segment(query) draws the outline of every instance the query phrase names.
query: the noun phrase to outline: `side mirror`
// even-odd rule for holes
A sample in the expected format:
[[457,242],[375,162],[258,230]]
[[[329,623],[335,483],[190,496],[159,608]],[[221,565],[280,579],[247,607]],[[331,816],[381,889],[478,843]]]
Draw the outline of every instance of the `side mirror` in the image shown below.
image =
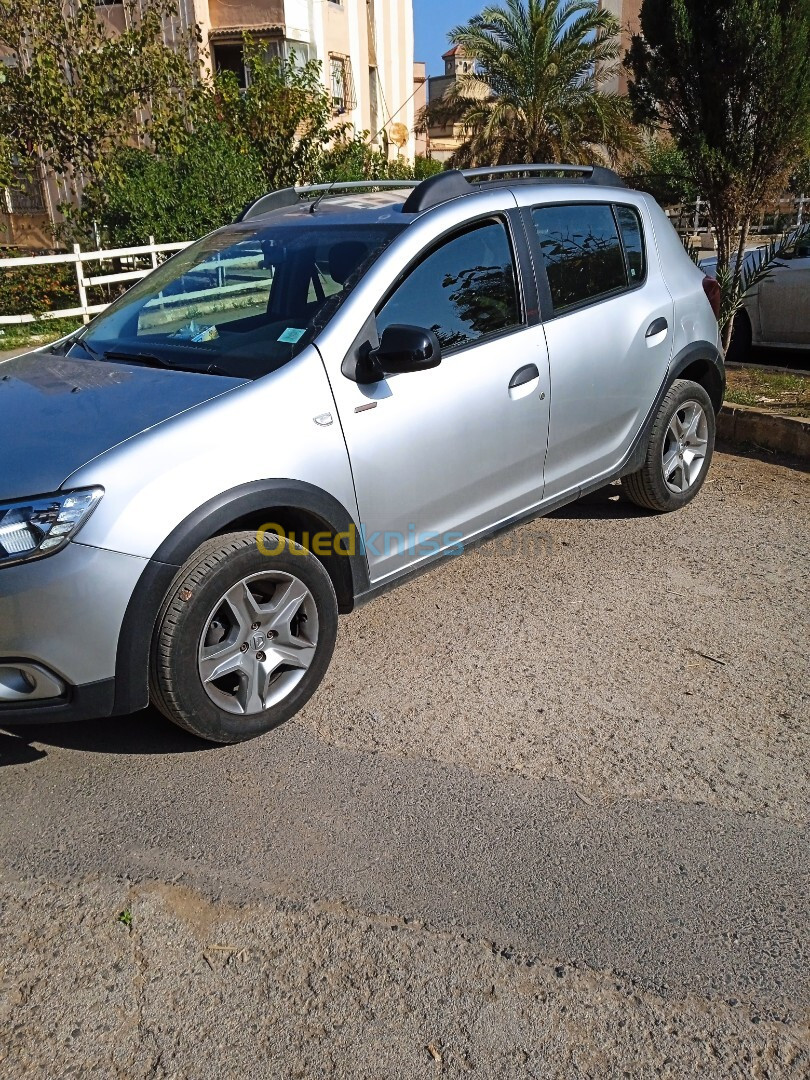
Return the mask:
[[392,324],[384,330],[380,340],[379,348],[369,353],[368,360],[384,374],[399,374],[437,367],[441,360],[441,347],[437,337],[432,331],[411,325]]

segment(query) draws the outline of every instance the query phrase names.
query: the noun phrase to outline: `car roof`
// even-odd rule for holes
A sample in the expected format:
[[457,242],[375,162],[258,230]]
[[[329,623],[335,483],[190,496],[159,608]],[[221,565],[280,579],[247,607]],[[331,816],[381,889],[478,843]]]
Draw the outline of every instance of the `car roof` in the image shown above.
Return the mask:
[[315,218],[331,225],[407,224],[416,215],[403,215],[402,209],[411,189],[405,189],[378,191],[352,195],[340,195],[324,198],[318,204],[315,213],[311,213],[314,200],[302,200],[296,205],[282,207],[259,215],[253,220],[271,223],[300,223],[312,224]]
[[429,209],[484,191],[536,187],[555,201],[561,197],[571,197],[581,201],[584,187],[591,198],[597,191],[608,199],[615,198],[616,189],[628,190],[621,178],[612,171],[595,166],[541,165],[519,165],[465,170],[446,170],[423,181],[368,181],[346,182],[285,189],[262,196],[242,212],[239,221],[260,220],[267,224],[292,224],[310,222],[314,214],[324,223],[334,225],[409,224]]

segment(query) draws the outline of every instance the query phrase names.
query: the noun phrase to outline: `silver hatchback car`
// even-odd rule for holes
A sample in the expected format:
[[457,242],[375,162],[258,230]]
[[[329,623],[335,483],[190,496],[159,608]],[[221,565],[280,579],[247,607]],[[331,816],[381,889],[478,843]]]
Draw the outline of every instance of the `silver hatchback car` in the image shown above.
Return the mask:
[[620,477],[628,499],[651,511],[677,510],[696,496],[709,466],[725,381],[711,282],[692,264],[663,212],[648,195],[627,189],[613,173],[595,167],[523,166],[444,172],[421,183],[275,191],[138,282],[92,323],[60,343],[0,364],[0,725],[128,714],[152,702],[174,722],[208,740],[233,743],[265,732],[293,716],[315,691],[330,663],[340,614],[513,523],[544,514]]

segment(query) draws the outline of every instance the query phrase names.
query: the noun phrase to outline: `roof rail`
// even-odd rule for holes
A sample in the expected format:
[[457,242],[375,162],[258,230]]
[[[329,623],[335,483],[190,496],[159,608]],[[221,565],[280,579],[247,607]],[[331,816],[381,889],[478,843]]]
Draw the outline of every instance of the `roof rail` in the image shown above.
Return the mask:
[[460,196],[471,193],[474,186],[508,177],[553,181],[561,175],[575,182],[593,185],[626,187],[624,181],[613,171],[597,165],[578,165],[549,163],[543,164],[500,165],[457,170],[446,170],[425,180],[411,192],[402,208],[404,213],[418,213]]
[[353,182],[324,183],[295,188],[297,192],[301,194],[359,189],[373,189],[377,188],[392,189],[418,186],[422,181],[411,179],[404,179],[400,180],[368,180]]
[[287,188],[268,193],[246,206],[235,221],[242,222],[280,208],[297,205],[308,195],[328,195],[355,190],[392,189],[413,188],[402,208],[404,214],[414,214],[471,192],[473,185],[470,181],[484,183],[488,177],[494,180],[509,176],[553,180],[561,174],[574,181],[590,185],[627,187],[617,172],[597,165],[580,165],[549,163],[527,164],[486,166],[461,170],[446,170],[423,180],[370,180],[327,183]]
[[472,192],[472,188],[461,172],[457,170],[446,170],[430,177],[420,183],[409,195],[402,208],[402,213],[411,214],[419,213],[432,207]]
[[500,165],[488,167],[480,167],[461,170],[462,175],[469,180],[491,176],[495,177],[524,174],[530,177],[537,176],[554,179],[554,174],[562,174],[566,177],[579,178],[584,183],[596,185],[626,187],[625,181],[614,171],[598,165],[581,165],[546,163],[533,163],[518,165]]
[[236,218],[236,222],[242,222],[259,216],[274,210],[296,205],[302,201],[302,197],[311,194],[328,194],[356,190],[416,188],[422,181],[414,180],[365,180],[309,185],[298,187],[290,187],[267,193],[246,206]]

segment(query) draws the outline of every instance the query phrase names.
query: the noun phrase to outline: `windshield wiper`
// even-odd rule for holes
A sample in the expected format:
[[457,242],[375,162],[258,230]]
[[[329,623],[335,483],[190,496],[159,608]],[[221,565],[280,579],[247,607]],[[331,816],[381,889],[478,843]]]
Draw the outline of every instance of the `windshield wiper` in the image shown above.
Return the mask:
[[172,370],[183,370],[194,373],[222,375],[228,375],[225,371],[212,363],[196,365],[186,363],[176,364],[153,354],[141,353],[130,353],[122,351],[110,350],[104,352],[103,359],[115,362],[125,362]]
[[147,366],[161,368],[172,368],[174,365],[153,354],[141,353],[131,353],[120,351],[110,350],[103,353],[103,359],[109,361],[120,361]]
[[82,348],[86,350],[90,356],[97,360],[101,359],[100,355],[97,349],[86,340],[87,335],[83,334],[77,339],[75,343],[79,344]]
[[81,348],[92,358],[99,361],[101,358],[97,350],[85,340],[85,335],[78,336],[75,333],[64,340],[51,343],[46,347],[48,351],[55,355],[61,355],[66,356],[73,348],[77,346]]

